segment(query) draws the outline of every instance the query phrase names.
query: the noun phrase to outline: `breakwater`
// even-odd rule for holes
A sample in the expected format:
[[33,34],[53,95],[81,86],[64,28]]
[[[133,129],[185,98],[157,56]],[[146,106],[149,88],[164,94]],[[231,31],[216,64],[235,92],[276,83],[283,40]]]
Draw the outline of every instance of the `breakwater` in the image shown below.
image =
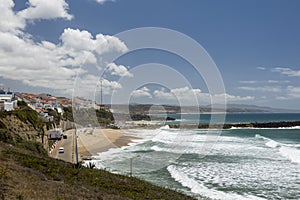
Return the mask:
[[178,128],[197,129],[195,128],[202,129],[221,129],[240,128],[279,128],[300,126],[300,121],[283,121],[281,122],[276,122],[254,123],[235,123],[215,124],[170,124],[169,127],[172,128]]

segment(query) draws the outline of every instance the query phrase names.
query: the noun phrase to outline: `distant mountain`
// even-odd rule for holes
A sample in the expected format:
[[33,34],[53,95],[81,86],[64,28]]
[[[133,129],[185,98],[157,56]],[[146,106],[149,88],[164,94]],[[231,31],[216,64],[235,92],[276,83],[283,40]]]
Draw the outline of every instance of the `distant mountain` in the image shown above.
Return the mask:
[[197,107],[198,106],[188,106],[166,105],[143,104],[130,104],[129,106],[124,104],[120,104],[111,106],[113,113],[125,113],[129,111],[131,113],[141,114],[158,113],[200,113],[220,112],[239,113],[261,112],[264,113],[300,113],[300,110],[296,109],[295,110],[289,109],[284,109],[276,108],[261,106],[242,104],[227,104],[225,111],[224,106],[216,104],[213,108],[213,112],[210,105]]
[[274,108],[270,107],[262,106],[251,105],[243,104],[228,104],[227,107],[227,112],[237,112],[235,111],[242,112],[269,112],[274,113],[299,113],[300,111],[300,110],[296,109],[295,110],[289,109]]

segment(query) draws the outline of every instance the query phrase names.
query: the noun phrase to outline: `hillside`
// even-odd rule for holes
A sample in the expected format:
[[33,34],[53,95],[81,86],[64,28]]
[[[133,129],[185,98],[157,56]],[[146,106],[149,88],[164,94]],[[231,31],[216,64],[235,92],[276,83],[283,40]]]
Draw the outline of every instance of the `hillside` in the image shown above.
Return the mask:
[[171,190],[161,188],[135,178],[112,174],[106,171],[84,168],[75,168],[72,164],[50,158],[45,155],[13,146],[0,142],[0,196],[3,199],[193,199]]
[[42,125],[37,117],[37,114],[24,107],[16,111],[10,112],[0,112],[0,198],[3,199],[179,199],[194,199],[169,189],[164,189],[133,177],[113,174],[103,170],[92,169],[58,160],[49,157],[46,150],[43,147],[39,139],[42,134]]
[[[159,114],[160,113],[207,113],[212,112],[211,105],[203,106],[188,106],[168,105],[164,105],[160,106],[151,104],[129,104],[129,112],[132,116],[132,114],[149,114],[150,109],[152,114],[155,113]],[[224,105],[216,104],[214,108],[213,112],[217,112],[238,113],[291,113],[299,113],[300,110],[296,109],[290,110],[292,109],[284,109],[268,107],[251,105],[239,104],[226,104],[226,110],[224,110]],[[115,114],[116,113],[128,113],[128,105],[118,104],[120,105],[115,105],[111,106]]]

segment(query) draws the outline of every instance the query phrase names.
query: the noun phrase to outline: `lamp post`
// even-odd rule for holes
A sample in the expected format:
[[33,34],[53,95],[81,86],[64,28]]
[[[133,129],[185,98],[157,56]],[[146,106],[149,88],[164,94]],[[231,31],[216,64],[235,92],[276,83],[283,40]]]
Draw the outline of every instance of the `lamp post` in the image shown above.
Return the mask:
[[76,165],[78,165],[78,151],[77,138],[77,132],[76,134],[77,130],[75,130],[74,134],[75,132],[75,153]]
[[130,177],[132,177],[133,173],[132,167],[133,169],[133,162],[132,164],[133,158],[137,158],[141,156],[140,155],[136,155],[138,156],[132,157],[130,159]]
[[130,177],[132,177],[132,162],[133,158],[131,156],[130,161]]

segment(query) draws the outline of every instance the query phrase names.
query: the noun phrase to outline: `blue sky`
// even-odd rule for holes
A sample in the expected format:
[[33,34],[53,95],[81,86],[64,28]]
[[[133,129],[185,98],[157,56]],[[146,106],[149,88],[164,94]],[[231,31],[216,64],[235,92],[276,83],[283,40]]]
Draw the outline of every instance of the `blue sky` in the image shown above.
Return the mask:
[[[168,0],[158,1],[122,0],[108,1],[86,0],[71,1],[57,0],[51,2],[32,0],[26,2],[3,0],[3,4],[0,8],[7,13],[0,18],[0,28],[2,40],[0,38],[0,50],[3,58],[0,59],[0,82],[16,91],[24,90],[28,92],[48,92],[60,95],[70,96],[72,92],[72,86],[79,65],[84,65],[86,71],[88,66],[75,59],[72,62],[65,57],[79,58],[83,51],[87,54],[95,50],[91,46],[82,48],[77,47],[75,42],[85,37],[87,42],[97,43],[96,35],[101,34],[105,40],[109,41],[111,36],[130,29],[145,27],[159,27],[171,29],[182,33],[194,39],[206,50],[216,64],[222,76],[229,103],[251,104],[287,108],[300,108],[299,100],[300,96],[300,28],[299,24],[300,14],[300,1],[266,0],[262,1],[246,0],[205,1],[201,0],[180,1]],[[120,89],[127,86],[118,84],[118,80],[125,77],[134,79],[134,75],[130,77],[130,70],[139,64],[155,62],[166,64],[177,70],[187,78],[191,84],[191,88],[186,88],[182,85],[162,89],[157,85],[141,85],[134,94],[138,94],[132,99],[137,102],[172,103],[177,102],[170,99],[157,99],[156,95],[164,91],[163,95],[180,95],[188,96],[193,90],[200,89],[199,98],[206,98],[209,91],[201,77],[196,76],[189,63],[167,52],[148,50],[137,52],[131,52],[119,41],[114,40],[114,50],[125,54],[121,58],[115,61],[115,65],[111,65],[105,77],[105,101],[109,102],[111,90]],[[96,78],[85,75],[85,84],[95,84],[91,80]],[[21,54],[17,46],[21,41],[24,52],[28,48],[28,53]],[[33,67],[36,63],[53,63],[59,68],[55,69],[51,64]],[[30,55],[30,52],[40,52],[43,56]],[[9,40],[12,49],[7,49],[7,40]],[[53,77],[40,74],[51,73]],[[62,67],[64,72],[56,74]],[[4,21],[11,21],[10,26]],[[59,60],[54,60],[58,57],[64,58]],[[31,73],[30,69],[36,70]],[[7,39],[11,37],[16,39]]]

